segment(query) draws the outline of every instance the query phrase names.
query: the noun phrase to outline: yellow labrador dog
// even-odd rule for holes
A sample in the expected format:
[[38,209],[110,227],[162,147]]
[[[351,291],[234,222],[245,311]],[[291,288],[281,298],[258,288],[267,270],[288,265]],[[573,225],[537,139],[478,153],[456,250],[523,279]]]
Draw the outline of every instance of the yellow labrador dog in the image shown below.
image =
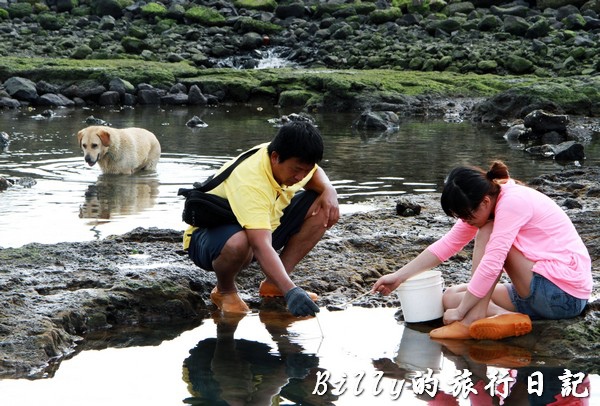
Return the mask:
[[149,131],[141,128],[130,128],[120,129],[104,126],[89,126],[79,131],[77,135],[79,144],[83,151],[85,160],[90,167],[98,163],[104,174],[132,174],[141,170],[155,171],[161,152],[161,146],[155,135]]

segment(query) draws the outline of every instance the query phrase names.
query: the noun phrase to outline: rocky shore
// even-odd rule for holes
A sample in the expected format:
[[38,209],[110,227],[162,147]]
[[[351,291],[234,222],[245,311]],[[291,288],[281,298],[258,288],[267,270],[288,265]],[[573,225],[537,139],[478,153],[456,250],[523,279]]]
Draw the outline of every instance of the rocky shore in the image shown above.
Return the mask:
[[[0,251],[0,378],[30,377],[35,378],[51,376],[62,360],[86,349],[158,343],[200,323],[212,309],[209,294],[215,282],[214,275],[195,267],[181,249],[181,230],[139,229],[120,236],[113,236],[101,241],[44,245],[36,243]],[[396,269],[448,230],[453,221],[440,210],[437,193],[401,197],[402,206],[418,205],[420,213],[400,216],[397,211],[398,198],[377,198],[370,203],[376,208],[368,212],[345,215],[298,267],[294,275],[297,284],[320,294],[319,305],[334,310],[342,308],[346,302],[367,292],[378,277]],[[600,168],[588,168],[547,175],[531,180],[530,184],[555,199],[569,214],[587,245],[593,260],[594,278],[594,299],[579,318],[559,321],[535,322],[533,334],[507,340],[536,354],[549,355],[558,362],[563,360],[590,373],[598,373],[600,333],[600,239],[597,232],[600,226]],[[259,301],[257,289],[262,275],[254,264],[240,275],[239,285],[242,296],[254,310],[274,304]],[[470,273],[469,246],[442,266],[446,286],[467,281]],[[400,306],[398,298],[393,295],[388,297],[368,296],[355,301],[356,306]]]
[[[536,107],[559,113],[594,116],[600,112],[600,95],[598,91],[600,6],[599,0],[474,1],[414,0],[340,1],[213,0],[204,2],[172,1],[138,3],[128,0],[23,2],[0,0],[0,108],[83,106],[89,105],[128,106],[139,104],[198,105],[266,100],[278,105],[305,109],[356,110],[368,109],[425,114],[440,113],[428,108],[434,99],[499,96],[532,106],[524,111],[499,110],[498,114],[474,114],[473,119],[481,120],[492,117],[521,118]],[[275,59],[290,70],[252,69]]]

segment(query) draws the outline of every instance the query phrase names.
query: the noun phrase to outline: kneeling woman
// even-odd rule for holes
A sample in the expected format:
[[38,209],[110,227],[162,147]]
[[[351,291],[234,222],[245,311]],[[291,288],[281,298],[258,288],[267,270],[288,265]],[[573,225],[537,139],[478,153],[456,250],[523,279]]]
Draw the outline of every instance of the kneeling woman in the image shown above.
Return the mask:
[[[483,339],[497,339],[525,334],[531,331],[531,319],[560,319],[578,316],[589,300],[592,288],[591,261],[588,251],[566,213],[549,197],[510,178],[505,164],[496,160],[488,172],[476,167],[459,167],[452,170],[447,179],[442,193],[441,204],[445,213],[458,219],[449,232],[396,272],[381,277],[374,285],[372,291],[387,295],[410,277],[436,266],[458,252],[473,239],[472,277],[469,283],[448,288],[444,293],[444,326],[429,332],[432,338]],[[502,271],[507,273],[512,283],[498,284]]]

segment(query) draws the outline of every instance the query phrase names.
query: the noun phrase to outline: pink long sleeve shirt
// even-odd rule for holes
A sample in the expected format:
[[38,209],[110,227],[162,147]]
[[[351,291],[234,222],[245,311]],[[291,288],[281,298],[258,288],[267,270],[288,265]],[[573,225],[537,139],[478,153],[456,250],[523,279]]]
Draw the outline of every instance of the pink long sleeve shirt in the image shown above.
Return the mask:
[[[517,184],[510,180],[502,186],[495,206],[493,230],[482,259],[468,285],[468,291],[477,297],[482,298],[492,289],[500,273],[510,248],[514,246],[528,259],[534,262],[533,271],[547,278],[564,291],[577,298],[590,299],[592,288],[591,259],[584,244],[566,213],[549,197],[529,187]],[[459,251],[476,236],[478,229],[459,219],[447,234],[427,248],[443,262]]]

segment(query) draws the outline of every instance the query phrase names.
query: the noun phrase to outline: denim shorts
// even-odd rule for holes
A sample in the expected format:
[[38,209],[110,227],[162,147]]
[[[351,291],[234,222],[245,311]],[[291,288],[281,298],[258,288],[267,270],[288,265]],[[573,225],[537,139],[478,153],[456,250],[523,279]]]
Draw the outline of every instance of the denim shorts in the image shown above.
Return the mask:
[[535,320],[548,319],[563,319],[576,317],[582,312],[587,303],[586,299],[577,298],[565,292],[548,279],[534,272],[530,287],[530,295],[524,299],[520,297],[512,284],[508,284],[509,293],[512,302],[518,312],[529,315],[531,319]]
[[[206,270],[214,271],[212,263],[220,254],[227,241],[235,234],[244,229],[238,224],[229,224],[221,226],[209,228],[199,228],[192,235],[188,251],[188,255],[196,265]],[[285,246],[291,237],[299,231],[307,214],[309,209],[319,195],[313,191],[305,190],[295,194],[291,202],[284,210],[279,227],[272,233],[272,245],[275,250],[279,250]]]

